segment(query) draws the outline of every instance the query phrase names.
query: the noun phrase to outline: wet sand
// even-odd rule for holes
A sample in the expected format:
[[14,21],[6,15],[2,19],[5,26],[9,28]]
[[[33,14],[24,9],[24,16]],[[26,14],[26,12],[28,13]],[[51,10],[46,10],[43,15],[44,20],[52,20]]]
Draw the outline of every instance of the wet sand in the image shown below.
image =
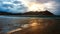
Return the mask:
[[12,32],[7,34],[60,34],[60,19],[52,18],[31,18],[29,19],[24,21],[26,24],[23,25],[21,30],[15,31],[13,32],[9,31]]

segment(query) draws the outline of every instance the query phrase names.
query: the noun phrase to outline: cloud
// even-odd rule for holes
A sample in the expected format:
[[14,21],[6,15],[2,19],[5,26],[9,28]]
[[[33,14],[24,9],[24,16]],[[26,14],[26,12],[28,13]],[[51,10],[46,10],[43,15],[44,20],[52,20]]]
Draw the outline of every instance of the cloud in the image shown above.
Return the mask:
[[[60,4],[60,0],[22,0],[20,1],[24,3],[22,4],[25,4],[29,9],[29,5],[31,5],[32,4],[33,6],[33,3],[37,3],[41,5],[42,4],[43,5],[44,3],[45,9],[46,9],[53,13],[57,15],[60,15],[60,9],[59,11],[60,7],[59,9],[60,5],[59,2]],[[38,4],[36,4],[36,5],[37,5]],[[30,6],[30,8],[31,8],[31,7]]]
[[10,12],[13,13],[26,12],[28,10],[28,6],[32,4],[33,2],[36,3],[40,4],[46,7],[44,8],[46,9],[53,13],[57,15],[60,15],[60,0],[0,0],[0,11]]
[[45,5],[43,5],[47,7],[45,8],[56,15],[60,15],[60,0],[35,0],[35,2],[40,3],[46,4]]
[[55,14],[56,15],[60,15],[60,0],[29,0],[32,2],[40,3],[44,4],[45,8],[46,9]]
[[60,15],[60,0],[53,0],[54,3],[52,3],[53,7],[53,9],[52,7],[50,11],[56,15]]
[[6,0],[8,1],[3,0],[5,1],[1,1],[0,4],[0,11],[2,11],[14,13],[24,12],[26,9],[26,8],[23,4],[22,5],[20,1],[13,1],[13,2]]

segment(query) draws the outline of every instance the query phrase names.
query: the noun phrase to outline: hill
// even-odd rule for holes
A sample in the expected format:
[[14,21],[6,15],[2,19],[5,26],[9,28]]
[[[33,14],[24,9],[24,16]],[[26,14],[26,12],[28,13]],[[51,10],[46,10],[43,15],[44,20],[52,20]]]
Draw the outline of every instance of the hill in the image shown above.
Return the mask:
[[35,15],[44,16],[52,16],[55,15],[47,10],[45,11],[31,11],[23,13],[14,13],[6,12],[0,11],[0,15],[17,15],[15,16],[20,15],[26,15],[24,16],[30,15],[28,16],[33,15],[31,16]]
[[44,15],[48,16],[55,15],[47,10],[45,11],[30,11],[23,14],[24,15],[42,15],[40,16]]

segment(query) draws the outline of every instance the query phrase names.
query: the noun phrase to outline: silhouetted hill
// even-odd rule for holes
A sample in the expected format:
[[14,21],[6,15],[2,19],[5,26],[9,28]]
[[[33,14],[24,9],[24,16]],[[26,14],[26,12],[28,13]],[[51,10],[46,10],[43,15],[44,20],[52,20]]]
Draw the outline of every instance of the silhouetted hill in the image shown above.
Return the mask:
[[11,13],[0,11],[0,15],[7,15]]
[[0,11],[0,15],[22,15],[22,13],[12,13],[8,12]]
[[47,16],[48,14],[48,16],[55,15],[47,10],[45,11],[39,11],[41,12],[35,11],[30,11],[23,14],[24,15],[41,15],[39,16],[45,15]]
[[24,16],[30,15],[34,15],[45,16],[50,16],[55,15],[47,10],[45,11],[31,11],[23,13],[14,13],[6,12],[0,11],[0,15],[26,15]]

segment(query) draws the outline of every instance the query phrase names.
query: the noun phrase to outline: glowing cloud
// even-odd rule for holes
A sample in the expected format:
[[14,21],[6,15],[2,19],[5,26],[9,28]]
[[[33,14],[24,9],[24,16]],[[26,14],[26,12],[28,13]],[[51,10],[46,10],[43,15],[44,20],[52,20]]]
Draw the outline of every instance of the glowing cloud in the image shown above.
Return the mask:
[[37,3],[31,3],[30,5],[29,3],[28,10],[29,11],[44,11],[45,10],[45,6],[43,4]]
[[[21,2],[28,8],[27,11],[44,11],[45,9],[44,5],[40,3],[35,2],[31,0],[30,1],[26,0],[27,1],[22,0]],[[32,2],[31,3],[31,1],[32,1]]]
[[55,2],[57,1],[51,0],[43,0],[45,1],[41,0],[21,0],[22,4],[23,4],[28,8],[27,11],[41,11],[48,10],[53,13],[56,13],[57,7],[58,6],[60,5]]
[[[43,11],[47,9],[49,10],[55,7],[53,7],[54,3],[55,2],[46,2],[46,3],[43,1],[43,3],[37,2],[37,0],[25,0],[27,1],[22,0],[21,2],[28,8],[28,11]],[[48,0],[45,0],[46,1]],[[42,0],[41,0],[41,1],[42,1]]]

